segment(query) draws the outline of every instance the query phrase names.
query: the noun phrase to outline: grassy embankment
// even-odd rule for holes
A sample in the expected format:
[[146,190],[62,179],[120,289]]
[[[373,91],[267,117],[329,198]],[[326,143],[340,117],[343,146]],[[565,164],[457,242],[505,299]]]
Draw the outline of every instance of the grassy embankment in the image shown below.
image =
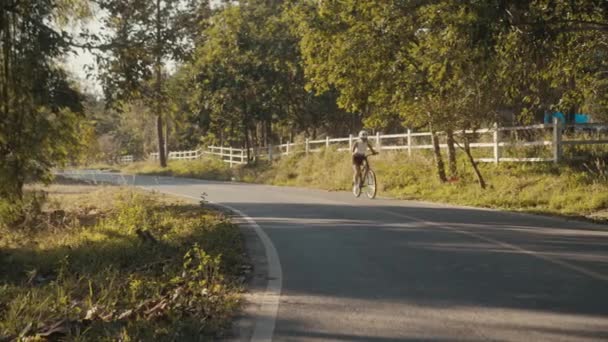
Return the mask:
[[[379,195],[402,199],[421,200],[538,213],[582,217],[603,220],[608,217],[608,173],[601,164],[555,165],[548,163],[521,163],[481,164],[480,168],[488,184],[488,189],[482,190],[477,184],[471,169],[464,158],[458,159],[459,181],[441,185],[437,179],[430,155],[419,154],[409,157],[403,153],[385,152],[371,159],[379,178]],[[311,187],[328,190],[349,190],[352,178],[349,154],[330,150],[305,156],[301,154],[282,158],[271,165],[266,163],[230,169],[227,164],[211,159],[195,161],[174,161],[164,170],[151,163],[137,163],[124,168],[125,172],[145,174],[168,175],[220,180],[229,180],[233,177],[239,181],[291,186]]]
[[46,201],[32,201],[27,214],[18,225],[0,224],[0,340],[100,340],[117,341],[165,340],[169,341],[210,340],[225,332],[239,307],[242,276],[243,248],[239,229],[220,214],[198,205],[187,204],[168,197],[116,186],[96,187],[84,185],[51,185]]

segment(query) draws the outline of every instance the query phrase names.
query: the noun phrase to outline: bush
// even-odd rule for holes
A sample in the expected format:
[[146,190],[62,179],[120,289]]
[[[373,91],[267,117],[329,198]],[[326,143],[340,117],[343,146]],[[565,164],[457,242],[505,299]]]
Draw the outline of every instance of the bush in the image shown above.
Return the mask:
[[[202,337],[212,339],[222,334],[230,324],[239,306],[240,272],[243,261],[243,246],[238,228],[220,215],[201,207],[176,202],[161,196],[115,187],[109,191],[103,188],[86,195],[74,195],[60,200],[71,203],[69,207],[58,203],[66,215],[78,215],[77,219],[47,225],[46,229],[28,230],[12,230],[0,237],[0,340],[49,334],[51,339],[82,340],[195,340]],[[41,209],[40,217],[50,218],[56,210],[49,211],[48,207]],[[52,200],[59,200],[52,192]]]

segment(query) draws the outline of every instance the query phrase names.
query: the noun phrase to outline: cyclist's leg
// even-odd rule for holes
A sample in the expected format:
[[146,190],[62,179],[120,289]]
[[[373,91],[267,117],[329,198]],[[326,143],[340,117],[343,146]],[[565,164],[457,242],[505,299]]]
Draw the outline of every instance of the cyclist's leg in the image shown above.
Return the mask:
[[362,179],[360,178],[361,168],[359,164],[353,163],[353,184],[357,184],[357,180],[358,180]]
[[369,170],[369,164],[367,158],[365,158],[362,164],[363,170],[364,173],[360,179],[360,180],[362,187],[365,183]]

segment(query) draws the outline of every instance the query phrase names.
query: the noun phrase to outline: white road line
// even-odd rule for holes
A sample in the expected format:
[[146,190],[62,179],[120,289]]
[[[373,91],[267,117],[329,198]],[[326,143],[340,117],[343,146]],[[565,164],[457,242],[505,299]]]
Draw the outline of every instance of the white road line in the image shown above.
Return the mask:
[[[257,303],[260,307],[259,314],[252,334],[251,341],[272,341],[274,333],[282,288],[282,269],[279,257],[275,247],[271,240],[259,225],[250,217],[241,211],[232,207],[222,204],[209,201],[209,203],[226,209],[235,213],[244,219],[248,224],[252,228],[263,243],[268,264],[268,272],[267,277],[268,281],[266,289],[262,299]],[[166,191],[160,191],[163,193],[193,199],[199,202],[200,198],[192,196]],[[138,187],[143,189],[150,190],[142,186]],[[157,185],[160,177],[156,177]],[[122,178],[124,182],[124,176],[121,174]]]
[[[269,266],[269,280],[263,302],[261,305],[262,316],[257,320],[252,340],[255,341],[271,341],[274,330],[282,284],[282,273],[279,258],[275,248],[270,239],[254,220],[237,210],[228,206],[217,203],[212,203],[230,210],[243,217],[254,229],[263,243],[265,248]],[[424,224],[426,226],[438,228],[469,236],[501,247],[510,249],[553,264],[587,276],[593,279],[608,282],[608,276],[551,256],[545,255],[541,252],[534,251],[476,233],[460,229],[455,227],[421,219],[413,216],[394,212],[390,210],[375,208],[369,208],[367,209]],[[344,205],[354,205],[351,203],[328,199],[324,199],[325,202],[334,203]],[[165,192],[178,196],[191,198],[196,200],[200,200],[194,197],[175,193]],[[318,198],[310,198],[318,200]]]
[[494,244],[501,247],[517,251],[545,261],[574,271],[600,281],[608,282],[608,276],[573,264],[535,251],[526,249],[512,244],[491,238],[472,232],[453,227],[448,225],[444,225],[434,222],[428,221],[411,216],[394,212],[389,210],[374,208],[376,211],[407,219],[424,224],[428,226],[440,228],[462,234],[487,242]]
[[[266,290],[260,303],[255,303],[260,305],[260,311],[255,323],[251,341],[272,341],[274,332],[282,288],[282,270],[279,257],[275,247],[271,240],[259,225],[250,217],[241,211],[232,207],[219,203],[208,201],[209,203],[226,209],[235,213],[244,219],[255,232],[263,243],[268,263],[268,273],[267,277],[268,281]],[[198,201],[201,199],[191,196],[162,190],[162,193],[193,199]]]
[[[390,210],[373,207],[368,207],[368,210],[373,210],[377,212],[391,215],[396,217],[403,218],[429,226],[446,230],[465,235],[505,248],[517,251],[542,260],[546,262],[551,263],[587,276],[596,280],[608,282],[608,276],[571,263],[536,251],[530,250],[505,242],[491,238],[472,232],[460,229],[455,227],[421,219],[408,215],[397,213]],[[354,205],[351,203],[327,199],[326,202],[343,205]],[[316,199],[314,197],[306,196],[312,199]],[[478,208],[470,208],[474,210]]]
[[[527,249],[505,242],[476,233],[460,229],[455,227],[421,219],[413,216],[397,213],[389,210],[372,207],[368,209],[406,219],[423,224],[428,226],[442,229],[465,235],[505,248],[513,250],[562,267],[587,276],[593,279],[601,281],[608,282],[608,276],[594,271],[548,255],[544,255],[543,253]],[[343,205],[354,205],[351,203],[329,199],[323,199],[325,202]],[[318,201],[318,198],[305,195],[301,197],[306,197],[312,200]],[[478,208],[470,208],[474,209]]]

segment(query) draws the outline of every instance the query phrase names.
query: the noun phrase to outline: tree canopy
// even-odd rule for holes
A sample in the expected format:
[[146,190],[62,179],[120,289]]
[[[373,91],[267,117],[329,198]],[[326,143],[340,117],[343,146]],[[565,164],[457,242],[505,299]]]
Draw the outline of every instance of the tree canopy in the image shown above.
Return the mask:
[[[600,121],[608,117],[608,2],[601,0],[511,0],[265,1],[259,0],[223,1],[213,6],[206,0],[41,0],[8,0],[1,3],[0,24],[0,196],[19,199],[26,180],[48,178],[52,167],[69,161],[73,150],[84,144],[99,146],[87,150],[94,155],[133,154],[142,158],[156,149],[164,166],[166,150],[191,148],[204,143],[258,147],[288,139],[326,135],[346,135],[362,128],[394,133],[407,128],[431,129],[440,179],[446,179],[438,141],[440,132],[447,133],[449,172],[455,173],[454,145],[467,145],[466,137],[455,134],[465,129],[474,130],[497,122],[526,123],[542,120],[545,113],[559,111],[566,114],[585,113]],[[84,47],[97,53],[106,105],[86,99],[58,62],[76,47]],[[69,33],[61,29],[63,23],[101,10],[103,33]]]
[[67,161],[79,141],[77,134],[80,120],[83,109],[79,92],[65,71],[56,63],[57,59],[69,52],[69,35],[49,24],[59,16],[60,2],[51,0],[37,1],[13,0],[2,2],[0,14],[0,198],[13,202],[21,200],[24,182],[31,180],[49,180],[51,168]]

